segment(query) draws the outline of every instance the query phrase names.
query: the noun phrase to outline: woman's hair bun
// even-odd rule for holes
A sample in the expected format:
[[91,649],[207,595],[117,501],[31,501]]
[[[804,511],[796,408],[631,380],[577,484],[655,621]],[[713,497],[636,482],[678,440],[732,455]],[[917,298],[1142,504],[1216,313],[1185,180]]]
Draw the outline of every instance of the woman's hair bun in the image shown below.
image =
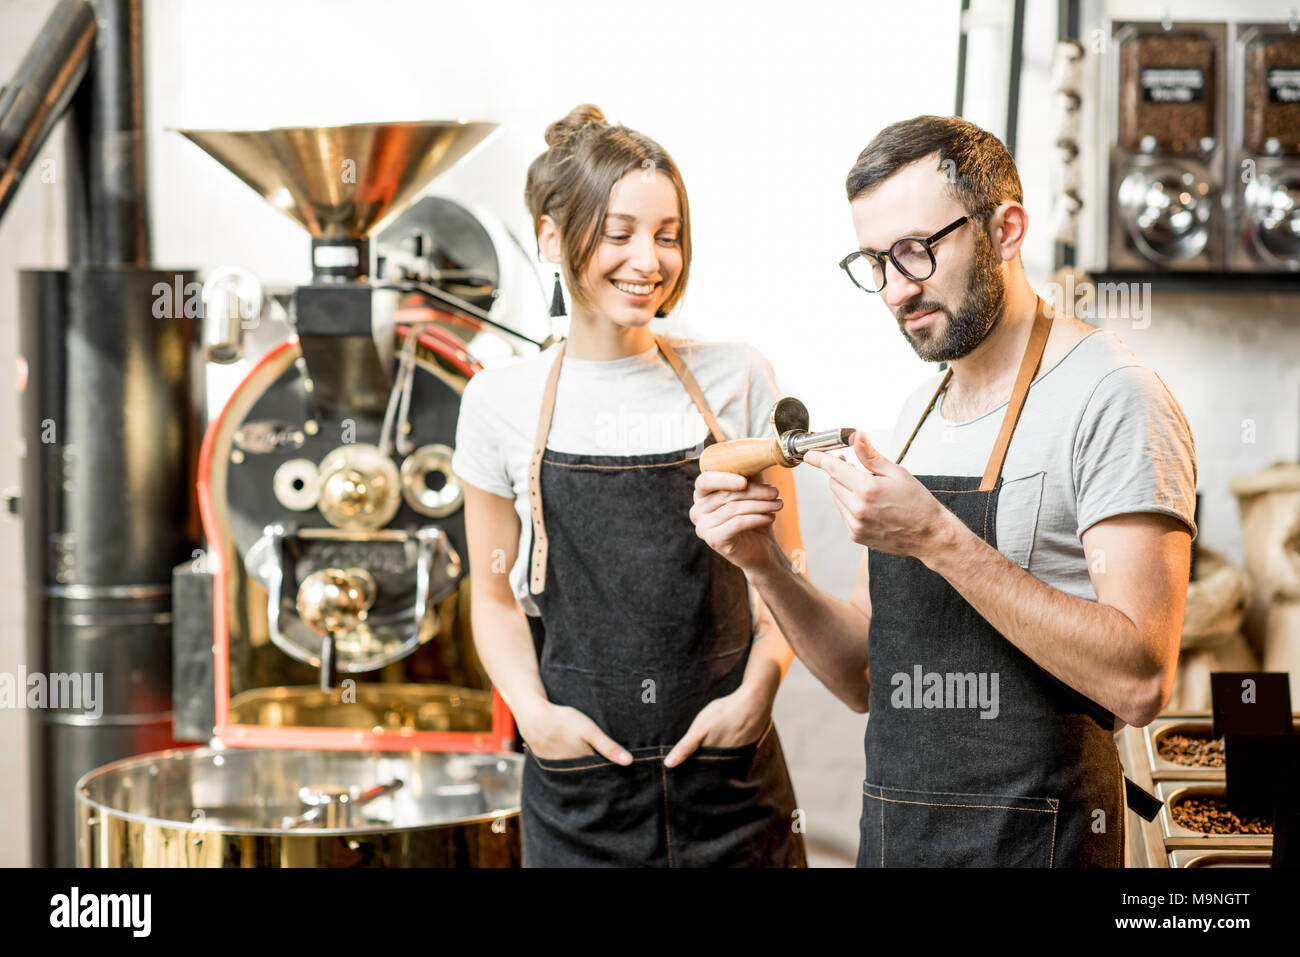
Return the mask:
[[608,125],[604,113],[594,104],[580,104],[572,109],[565,117],[550,124],[546,129],[545,138],[548,147],[559,147],[586,126],[596,124],[603,127]]

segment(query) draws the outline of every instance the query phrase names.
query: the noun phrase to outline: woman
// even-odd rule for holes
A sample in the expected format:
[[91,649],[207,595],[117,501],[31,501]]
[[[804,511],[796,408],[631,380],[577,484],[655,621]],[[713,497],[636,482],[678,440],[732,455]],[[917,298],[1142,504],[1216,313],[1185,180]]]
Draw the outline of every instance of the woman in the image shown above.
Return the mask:
[[[690,260],[689,208],[680,173],[663,148],[637,132],[607,123],[598,109],[585,104],[546,130],[547,149],[529,168],[525,193],[542,255],[562,268],[573,302],[569,339],[531,359],[475,375],[463,394],[453,468],[466,487],[466,524],[471,568],[473,630],[482,664],[511,709],[527,748],[521,807],[525,866],[804,866],[804,850],[786,765],[770,717],[772,701],[793,654],[764,608],[753,616],[745,577],[698,539],[689,518],[700,451],[711,442],[762,433],[777,393],[767,361],[746,344],[669,342],[650,331],[650,320],[673,309],[684,293]],[[770,524],[790,555],[801,545],[790,472],[764,476],[781,491],[767,512],[742,519],[758,526]]]

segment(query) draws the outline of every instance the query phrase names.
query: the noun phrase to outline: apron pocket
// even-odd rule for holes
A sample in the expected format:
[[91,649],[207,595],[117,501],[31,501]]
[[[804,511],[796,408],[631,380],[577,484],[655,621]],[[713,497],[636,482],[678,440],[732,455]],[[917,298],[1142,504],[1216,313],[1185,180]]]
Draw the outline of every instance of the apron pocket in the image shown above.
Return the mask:
[[746,745],[722,747],[699,745],[687,760],[716,761],[723,762],[742,761],[747,764],[757,750],[760,741],[756,741]]
[[999,531],[996,538],[998,550],[1010,560],[1027,569],[1032,555],[1039,518],[1046,472],[1040,471],[1023,477],[1008,480],[1004,477],[997,501],[997,526]]
[[616,764],[598,753],[565,759],[544,759],[537,755],[525,744],[526,753],[544,770],[551,772],[560,772],[590,770],[606,765],[612,765]]
[[648,866],[661,861],[665,853],[662,822],[663,803],[659,749],[633,750],[634,763],[623,767],[597,754],[565,759],[542,759],[526,747],[521,806],[525,866]]
[[770,720],[758,739],[751,743],[737,746],[710,746],[700,745],[687,759],[687,764],[693,761],[708,762],[727,775],[745,777],[748,773],[749,767],[761,745],[766,742],[774,727],[774,721]]
[[859,867],[1052,867],[1054,862],[1059,800],[1055,798],[926,791],[884,787],[865,782],[864,791]]
[[792,831],[793,793],[770,725],[754,743],[733,747],[700,747],[678,767],[667,769],[669,840],[675,867],[746,867],[802,864],[802,843]]

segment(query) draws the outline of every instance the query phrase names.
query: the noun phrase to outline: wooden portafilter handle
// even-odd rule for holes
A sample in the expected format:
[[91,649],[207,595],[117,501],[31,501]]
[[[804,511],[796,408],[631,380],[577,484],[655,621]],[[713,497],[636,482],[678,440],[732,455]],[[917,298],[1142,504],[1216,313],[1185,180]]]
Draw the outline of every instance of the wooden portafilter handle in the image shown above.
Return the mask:
[[751,477],[774,465],[787,465],[779,438],[746,438],[711,445],[704,450],[700,459],[700,471],[720,471]]
[[846,447],[852,440],[854,429],[842,429],[816,433],[794,430],[770,439],[755,438],[734,440],[709,446],[701,455],[700,464],[701,471],[723,471],[751,477],[772,466],[792,468],[801,462],[805,453],[813,450],[828,451]]

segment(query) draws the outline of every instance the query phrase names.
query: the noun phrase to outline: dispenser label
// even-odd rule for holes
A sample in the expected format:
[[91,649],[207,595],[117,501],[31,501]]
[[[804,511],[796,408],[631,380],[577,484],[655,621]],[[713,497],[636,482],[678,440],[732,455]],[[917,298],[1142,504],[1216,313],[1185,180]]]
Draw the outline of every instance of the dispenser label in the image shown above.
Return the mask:
[[1205,71],[1198,67],[1174,67],[1165,66],[1143,68],[1139,74],[1143,100],[1147,102],[1166,103],[1187,103],[1204,101]]
[[1300,103],[1300,68],[1274,68],[1267,71],[1268,98],[1270,102],[1285,103]]

